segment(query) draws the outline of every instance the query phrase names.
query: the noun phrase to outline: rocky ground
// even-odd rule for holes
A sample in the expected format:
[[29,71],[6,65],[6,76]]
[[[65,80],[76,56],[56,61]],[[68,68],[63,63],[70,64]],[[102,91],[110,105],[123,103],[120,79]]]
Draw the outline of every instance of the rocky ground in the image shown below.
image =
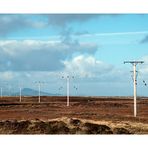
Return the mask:
[[137,104],[138,114],[136,118],[133,117],[133,99],[129,97],[70,97],[70,105],[68,108],[66,105],[66,97],[41,97],[41,103],[38,103],[38,97],[23,97],[21,104],[19,101],[19,97],[4,97],[0,99],[0,134],[148,134],[148,98],[138,98]]

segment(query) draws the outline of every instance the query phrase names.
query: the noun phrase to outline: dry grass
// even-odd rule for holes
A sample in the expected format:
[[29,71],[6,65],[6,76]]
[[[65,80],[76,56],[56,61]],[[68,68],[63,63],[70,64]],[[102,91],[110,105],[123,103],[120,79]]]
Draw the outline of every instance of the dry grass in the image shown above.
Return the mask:
[[[148,98],[139,98],[137,102],[138,111],[138,115],[135,119],[133,116],[133,99],[124,97],[91,97],[70,97],[70,105],[68,108],[66,105],[66,97],[41,97],[41,103],[38,103],[38,97],[23,97],[23,102],[19,104],[19,97],[5,97],[0,100],[0,134],[11,134],[123,134],[148,134]],[[64,116],[66,118],[60,118]]]

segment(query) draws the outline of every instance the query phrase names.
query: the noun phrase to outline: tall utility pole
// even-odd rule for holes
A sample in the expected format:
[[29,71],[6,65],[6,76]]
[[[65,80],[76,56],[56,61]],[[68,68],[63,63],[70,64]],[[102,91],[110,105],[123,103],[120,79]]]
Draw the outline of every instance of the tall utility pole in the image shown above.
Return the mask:
[[[70,76],[68,75],[66,76],[67,84],[67,106],[69,106],[70,102],[69,104],[70,101]],[[62,78],[65,78],[63,75]],[[72,78],[74,78],[74,76],[71,77]]]
[[20,89],[20,103],[22,101],[21,90],[21,86]]
[[137,64],[141,64],[145,62],[143,61],[125,61],[124,64],[129,63],[133,65],[133,79],[134,93],[134,117],[138,116],[137,115],[137,101],[136,103],[137,97],[137,83],[136,72],[136,68]]

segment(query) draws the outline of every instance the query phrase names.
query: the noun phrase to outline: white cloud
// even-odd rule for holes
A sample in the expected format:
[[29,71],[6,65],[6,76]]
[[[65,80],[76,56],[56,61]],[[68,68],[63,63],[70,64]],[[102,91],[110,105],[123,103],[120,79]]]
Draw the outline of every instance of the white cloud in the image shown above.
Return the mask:
[[75,57],[70,61],[65,61],[63,62],[66,68],[65,67],[65,72],[72,74],[77,75],[80,77],[96,77],[107,74],[109,72],[114,68],[110,65],[96,59],[92,56],[78,55],[80,56]]
[[14,73],[12,72],[1,72],[0,75],[0,79],[5,81],[12,80],[14,77]]

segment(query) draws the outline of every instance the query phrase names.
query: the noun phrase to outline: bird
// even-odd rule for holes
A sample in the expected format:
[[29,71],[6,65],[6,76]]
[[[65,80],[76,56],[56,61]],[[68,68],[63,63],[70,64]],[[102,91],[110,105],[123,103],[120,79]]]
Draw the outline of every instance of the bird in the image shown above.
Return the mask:
[[147,86],[147,83],[143,80],[144,85]]
[[73,87],[77,90],[79,89],[75,86]]

